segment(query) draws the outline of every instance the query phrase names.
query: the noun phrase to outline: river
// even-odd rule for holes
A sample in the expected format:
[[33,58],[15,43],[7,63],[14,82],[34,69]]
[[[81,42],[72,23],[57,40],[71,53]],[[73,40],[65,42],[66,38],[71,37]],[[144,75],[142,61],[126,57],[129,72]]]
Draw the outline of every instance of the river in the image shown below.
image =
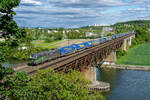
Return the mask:
[[15,67],[19,64],[22,64],[28,61],[14,59],[7,59],[9,60],[1,65],[4,67]]
[[108,69],[96,69],[97,76],[97,80],[107,82],[109,82],[111,86],[111,91],[107,93],[104,93],[105,97],[106,95],[106,100],[150,100],[150,71],[142,71],[128,70],[124,70]]

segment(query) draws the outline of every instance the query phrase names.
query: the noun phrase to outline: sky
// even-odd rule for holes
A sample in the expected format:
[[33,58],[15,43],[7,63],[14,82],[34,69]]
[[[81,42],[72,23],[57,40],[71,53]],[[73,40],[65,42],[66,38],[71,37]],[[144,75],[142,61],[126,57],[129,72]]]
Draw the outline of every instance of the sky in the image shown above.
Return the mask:
[[15,19],[19,26],[22,27],[38,27],[53,28],[62,27],[69,28],[73,28],[96,24],[107,25],[113,24],[117,22],[127,21],[132,20],[141,20],[146,19],[144,20],[150,19],[150,0],[21,0],[20,4],[17,8],[13,9],[16,11]]

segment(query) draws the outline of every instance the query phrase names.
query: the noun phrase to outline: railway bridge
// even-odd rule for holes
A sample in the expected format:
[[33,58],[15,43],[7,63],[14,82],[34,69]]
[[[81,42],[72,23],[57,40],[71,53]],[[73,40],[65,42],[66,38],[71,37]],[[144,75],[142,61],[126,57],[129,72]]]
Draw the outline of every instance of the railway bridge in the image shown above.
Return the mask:
[[51,68],[55,70],[57,72],[67,72],[69,68],[70,69],[75,69],[80,71],[84,71],[84,69],[87,69],[92,66],[95,66],[101,63],[102,61],[107,62],[115,62],[116,58],[116,51],[120,48],[124,49],[122,50],[127,50],[127,45],[131,45],[132,38],[136,37],[135,36],[135,33],[133,32],[134,33],[124,36],[111,40],[108,41],[98,45],[88,48],[85,49],[77,52],[75,52],[69,55],[64,56],[60,58],[58,58],[49,62],[36,66],[32,66],[24,65],[14,68],[15,71],[25,71],[29,74],[33,74],[38,70],[42,70],[47,68]]

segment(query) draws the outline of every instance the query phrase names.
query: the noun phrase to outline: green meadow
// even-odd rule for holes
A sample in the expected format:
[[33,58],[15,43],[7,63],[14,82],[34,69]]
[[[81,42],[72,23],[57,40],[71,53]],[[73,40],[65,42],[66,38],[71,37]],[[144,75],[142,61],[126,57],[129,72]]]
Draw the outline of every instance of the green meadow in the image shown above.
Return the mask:
[[145,43],[140,45],[133,47],[135,48],[131,48],[128,50],[128,54],[125,56],[124,56],[117,60],[117,64],[133,65],[139,65],[150,66],[150,43]]
[[56,48],[57,48],[57,45],[55,45],[63,42],[64,41],[60,40],[55,41],[48,43],[46,43],[42,40],[36,40],[31,43],[36,47],[40,47],[49,49]]

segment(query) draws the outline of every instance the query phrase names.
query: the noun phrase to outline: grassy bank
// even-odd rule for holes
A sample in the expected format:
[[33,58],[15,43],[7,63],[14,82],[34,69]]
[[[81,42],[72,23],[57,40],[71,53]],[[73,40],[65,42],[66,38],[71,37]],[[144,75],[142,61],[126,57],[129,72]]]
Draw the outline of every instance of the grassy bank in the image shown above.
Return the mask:
[[133,65],[141,65],[150,66],[150,43],[147,43],[143,44],[136,46],[135,47],[128,50],[128,54],[125,56],[124,56],[117,60],[117,64]]
[[36,47],[40,47],[50,49],[58,47],[55,45],[63,42],[63,40],[59,40],[48,43],[45,43],[45,42],[41,40],[36,40],[38,41],[33,41],[32,44]]

